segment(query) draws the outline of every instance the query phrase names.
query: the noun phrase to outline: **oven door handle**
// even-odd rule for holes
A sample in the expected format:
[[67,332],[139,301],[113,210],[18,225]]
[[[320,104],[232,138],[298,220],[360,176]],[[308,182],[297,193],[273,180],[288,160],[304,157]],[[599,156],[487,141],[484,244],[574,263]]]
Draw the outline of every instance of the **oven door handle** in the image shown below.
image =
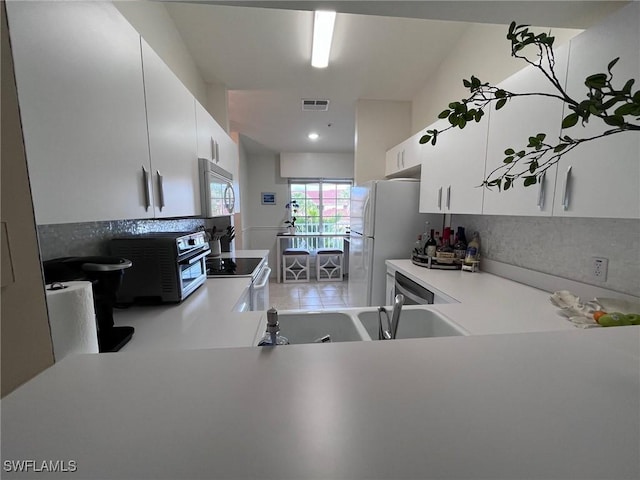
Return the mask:
[[418,304],[421,305],[428,304],[427,300],[416,295],[412,292],[407,289],[403,286],[396,282],[395,284],[396,294],[399,293],[403,294],[406,297],[414,301]]
[[272,271],[272,269],[271,268],[267,266],[264,270],[264,275],[263,273],[264,280],[258,284],[254,286],[254,290],[262,289],[265,287],[269,280],[270,275]]
[[183,259],[177,263],[181,265],[189,264],[193,264],[200,260],[208,255],[212,251],[209,249],[207,249],[196,255],[187,259]]

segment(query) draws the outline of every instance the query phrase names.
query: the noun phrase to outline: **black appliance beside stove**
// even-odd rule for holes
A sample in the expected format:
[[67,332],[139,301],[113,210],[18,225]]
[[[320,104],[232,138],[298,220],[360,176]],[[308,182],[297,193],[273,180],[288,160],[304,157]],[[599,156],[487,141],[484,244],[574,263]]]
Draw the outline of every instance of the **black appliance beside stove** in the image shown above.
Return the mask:
[[263,258],[236,258],[206,257],[206,268],[208,277],[252,277],[254,273],[263,261]]
[[96,321],[99,352],[117,352],[133,337],[135,327],[125,326],[114,327],[113,310],[116,300],[116,295],[122,283],[125,272],[132,267],[132,262],[126,258],[102,256],[91,256],[87,257],[65,257],[48,260],[43,262],[43,269],[46,284],[79,280],[91,281]]
[[204,230],[194,232],[158,232],[112,238],[109,243],[111,254],[129,259],[133,262],[133,266],[124,278],[117,297],[119,305],[127,305],[135,302],[146,303],[181,302],[207,281],[205,260],[211,252]]

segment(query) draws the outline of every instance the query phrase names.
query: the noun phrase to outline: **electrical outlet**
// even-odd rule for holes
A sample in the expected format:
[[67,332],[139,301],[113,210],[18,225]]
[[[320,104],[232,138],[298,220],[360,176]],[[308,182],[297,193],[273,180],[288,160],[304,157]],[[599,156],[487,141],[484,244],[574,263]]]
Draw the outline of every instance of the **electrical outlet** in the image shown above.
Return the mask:
[[602,282],[606,281],[607,275],[608,263],[608,259],[599,257],[593,257],[591,277],[595,280]]

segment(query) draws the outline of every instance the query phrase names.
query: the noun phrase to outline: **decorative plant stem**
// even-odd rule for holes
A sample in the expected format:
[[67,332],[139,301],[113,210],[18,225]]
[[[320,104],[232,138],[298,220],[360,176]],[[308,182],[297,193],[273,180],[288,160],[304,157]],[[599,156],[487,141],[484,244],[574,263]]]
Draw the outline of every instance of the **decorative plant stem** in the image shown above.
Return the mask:
[[295,223],[297,219],[295,215],[297,214],[298,210],[300,207],[296,200],[292,200],[291,202],[286,204],[285,208],[288,210],[291,209],[291,213],[288,215],[290,219],[286,220],[284,223],[288,225],[290,227],[294,229],[295,229]]
[[[439,135],[454,128],[464,129],[470,121],[480,122],[487,108],[493,103],[498,111],[514,98],[530,96],[549,97],[565,103],[570,113],[563,118],[561,126],[564,131],[580,123],[583,127],[592,117],[610,127],[599,134],[591,137],[575,138],[566,134],[555,141],[548,142],[546,133],[537,133],[529,137],[529,142],[526,147],[520,149],[508,148],[504,151],[505,157],[502,164],[487,175],[481,185],[488,188],[495,187],[506,190],[512,187],[516,179],[522,179],[525,187],[536,184],[544,173],[564,155],[584,143],[629,131],[640,132],[640,90],[632,91],[635,79],[629,79],[622,88],[614,88],[612,70],[618,61],[619,57],[609,62],[606,73],[598,73],[587,76],[584,83],[588,90],[585,99],[579,101],[568,95],[556,74],[553,47],[554,37],[545,33],[535,34],[529,31],[528,25],[518,25],[512,21],[506,38],[511,41],[511,55],[524,61],[541,71],[557,92],[553,93],[534,92],[530,93],[516,93],[482,82],[475,76],[463,80],[463,85],[471,92],[469,97],[449,104],[439,115],[439,119],[448,119],[450,125],[442,130],[430,129],[420,139],[420,143],[436,145]],[[527,46],[534,46],[537,54],[528,56],[523,53]]]

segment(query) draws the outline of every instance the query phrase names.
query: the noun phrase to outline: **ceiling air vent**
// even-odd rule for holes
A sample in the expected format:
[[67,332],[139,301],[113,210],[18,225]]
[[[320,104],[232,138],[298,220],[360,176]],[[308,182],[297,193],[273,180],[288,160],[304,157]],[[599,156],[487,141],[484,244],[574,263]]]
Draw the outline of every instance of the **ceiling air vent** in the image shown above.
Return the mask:
[[328,111],[329,103],[329,99],[302,99],[302,111]]

